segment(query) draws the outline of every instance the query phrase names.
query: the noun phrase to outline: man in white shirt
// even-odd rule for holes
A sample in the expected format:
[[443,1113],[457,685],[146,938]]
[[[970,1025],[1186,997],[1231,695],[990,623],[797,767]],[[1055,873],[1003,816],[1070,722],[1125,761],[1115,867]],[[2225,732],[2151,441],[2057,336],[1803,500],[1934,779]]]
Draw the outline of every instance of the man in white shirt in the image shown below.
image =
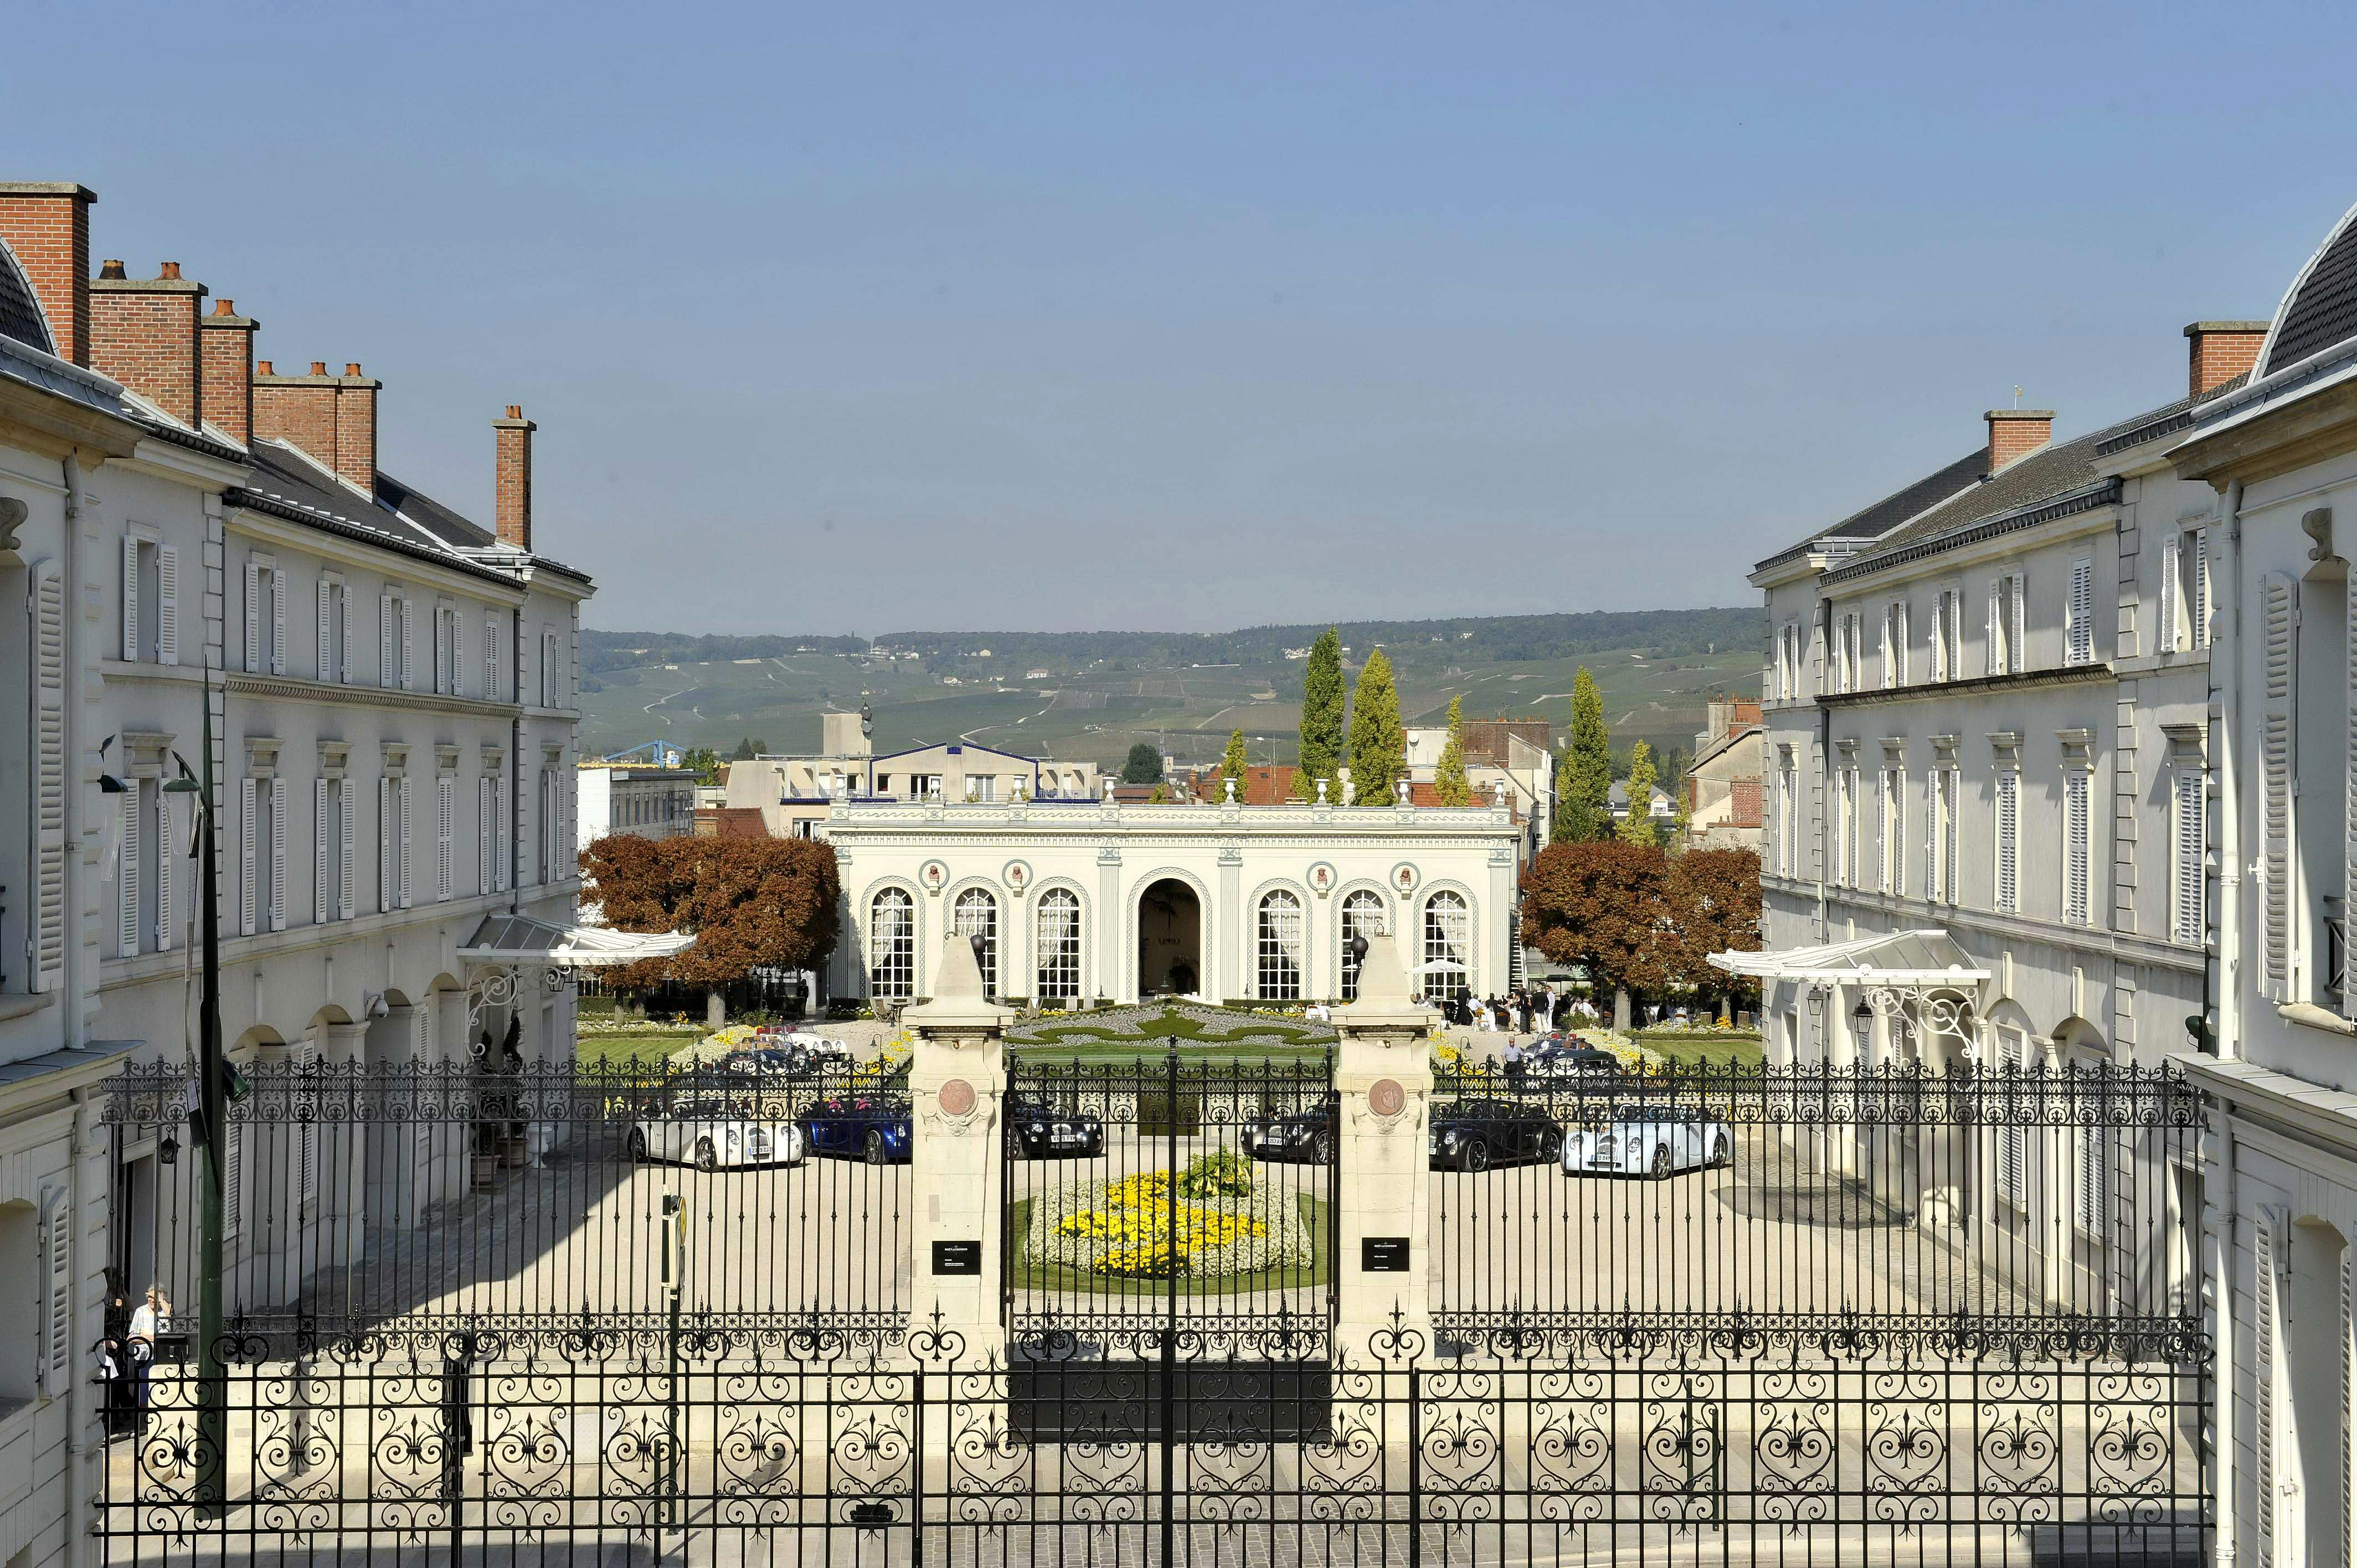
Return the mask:
[[158,1336],[169,1329],[171,1306],[159,1283],[150,1283],[142,1305],[133,1311],[128,1336],[133,1374],[135,1383],[135,1402],[139,1414],[140,1431],[145,1434],[151,1394],[151,1370]]

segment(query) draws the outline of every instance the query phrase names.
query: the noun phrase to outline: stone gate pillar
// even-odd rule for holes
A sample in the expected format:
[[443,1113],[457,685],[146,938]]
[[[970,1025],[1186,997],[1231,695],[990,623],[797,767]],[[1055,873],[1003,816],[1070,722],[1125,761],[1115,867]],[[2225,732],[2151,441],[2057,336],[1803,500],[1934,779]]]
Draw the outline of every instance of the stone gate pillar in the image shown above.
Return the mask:
[[944,936],[932,1000],[902,1014],[913,1035],[909,1083],[911,1109],[910,1336],[912,1351],[928,1359],[952,1353],[966,1366],[1006,1358],[1002,1307],[1003,1219],[1002,1103],[1006,1079],[1004,1036],[1016,1014],[985,999],[979,966],[968,940],[952,932]]
[[1333,1187],[1338,1219],[1336,1358],[1361,1366],[1433,1350],[1428,1296],[1429,1245],[1428,1119],[1434,1081],[1426,1036],[1432,1014],[1410,1004],[1407,977],[1394,937],[1374,934],[1359,971],[1357,1001],[1333,1014],[1340,1037],[1335,1071],[1338,1144]]

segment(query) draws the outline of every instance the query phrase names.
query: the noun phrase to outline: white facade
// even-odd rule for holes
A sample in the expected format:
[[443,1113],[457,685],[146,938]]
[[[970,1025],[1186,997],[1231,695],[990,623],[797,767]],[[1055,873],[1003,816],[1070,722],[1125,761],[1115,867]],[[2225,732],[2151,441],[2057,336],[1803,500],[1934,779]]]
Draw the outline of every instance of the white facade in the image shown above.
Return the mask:
[[576,777],[578,793],[576,848],[584,850],[597,838],[619,832],[654,839],[694,835],[697,774],[683,769],[591,764],[579,768]]
[[844,936],[828,979],[832,993],[902,1001],[928,996],[943,932],[985,935],[991,991],[1001,997],[1078,1005],[1170,993],[1235,1001],[1338,1000],[1353,993],[1344,958],[1349,932],[1361,920],[1403,936],[1420,992],[1498,993],[1509,988],[1519,830],[1507,809],[1254,807],[1211,805],[857,803],[837,807],[829,826],[844,886]]

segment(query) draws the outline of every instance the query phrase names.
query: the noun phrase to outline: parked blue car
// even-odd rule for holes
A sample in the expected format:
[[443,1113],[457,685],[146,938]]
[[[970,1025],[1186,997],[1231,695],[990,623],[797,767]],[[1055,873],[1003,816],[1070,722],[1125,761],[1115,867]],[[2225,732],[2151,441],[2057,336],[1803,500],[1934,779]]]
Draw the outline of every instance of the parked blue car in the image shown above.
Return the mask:
[[839,1157],[860,1157],[872,1165],[907,1162],[911,1156],[911,1121],[909,1102],[902,1099],[866,1095],[840,1095],[821,1101],[798,1117],[812,1154]]

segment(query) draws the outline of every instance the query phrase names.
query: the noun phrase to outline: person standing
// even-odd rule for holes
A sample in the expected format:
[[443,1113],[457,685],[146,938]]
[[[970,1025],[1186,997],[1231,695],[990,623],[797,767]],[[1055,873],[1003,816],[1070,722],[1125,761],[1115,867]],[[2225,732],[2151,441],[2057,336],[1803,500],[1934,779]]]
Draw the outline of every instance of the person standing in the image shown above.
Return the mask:
[[137,1416],[137,1431],[144,1434],[146,1429],[152,1390],[152,1367],[158,1337],[169,1328],[171,1308],[159,1283],[149,1285],[143,1305],[132,1312],[128,1336]]

